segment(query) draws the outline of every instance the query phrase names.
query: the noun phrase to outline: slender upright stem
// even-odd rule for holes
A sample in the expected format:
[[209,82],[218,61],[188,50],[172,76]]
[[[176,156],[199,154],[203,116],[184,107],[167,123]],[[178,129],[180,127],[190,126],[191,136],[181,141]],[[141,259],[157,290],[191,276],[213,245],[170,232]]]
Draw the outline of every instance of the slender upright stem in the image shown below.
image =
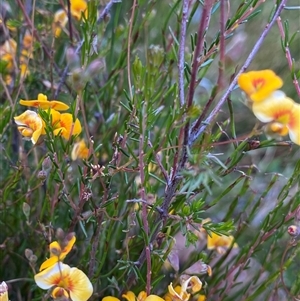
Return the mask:
[[188,14],[189,4],[189,0],[184,0],[183,3],[182,14],[181,27],[180,36],[179,53],[178,58],[179,56],[178,65],[178,70],[179,80],[178,84],[179,88],[179,96],[180,106],[183,107],[185,102],[184,83],[184,76],[185,52],[186,32],[187,26]]

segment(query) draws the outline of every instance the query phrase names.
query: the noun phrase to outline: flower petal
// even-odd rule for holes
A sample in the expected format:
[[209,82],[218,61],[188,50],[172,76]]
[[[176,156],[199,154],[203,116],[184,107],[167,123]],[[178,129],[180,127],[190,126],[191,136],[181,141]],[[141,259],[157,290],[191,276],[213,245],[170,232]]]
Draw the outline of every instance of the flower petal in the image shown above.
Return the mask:
[[268,97],[272,92],[282,87],[283,83],[280,77],[279,77],[271,70],[263,70],[259,71],[251,71],[247,73],[243,73],[238,77],[238,83],[241,89],[249,96],[252,101],[257,102],[261,101]]
[[30,137],[30,131],[26,131],[25,127],[32,130],[32,133],[31,140],[34,145],[38,140],[43,130],[43,124],[42,120],[39,115],[35,112],[34,111],[26,110],[24,113],[18,116],[14,117],[14,119],[17,125],[22,126],[19,129],[22,135],[23,132],[25,137]]
[[62,102],[56,100],[48,101],[47,96],[41,93],[39,94],[38,95],[38,99],[36,100],[20,100],[20,104],[26,106],[34,107],[46,110],[50,108],[60,111],[68,110],[69,108],[69,106]]
[[128,291],[127,293],[122,295],[123,299],[124,298],[128,301],[136,301],[136,297],[134,293],[132,291]]
[[186,292],[187,287],[189,287],[192,291],[192,293],[195,293],[201,290],[202,286],[202,283],[200,279],[196,276],[192,276],[186,280],[182,285],[182,288],[184,288]]
[[268,123],[264,128],[264,131],[267,137],[272,139],[273,138],[277,139],[281,139],[282,136],[284,136],[288,135],[289,131],[289,128],[285,125],[281,123],[275,121],[275,122]]
[[234,240],[234,237],[232,236],[219,235],[213,232],[210,237],[210,235],[207,236],[207,249],[210,250],[215,249],[218,247],[222,247],[229,248],[232,244]]
[[60,259],[56,256],[52,256],[42,263],[42,265],[41,265],[39,270],[41,271],[52,266],[58,262],[59,260]]
[[300,104],[295,104],[291,114],[290,120],[287,126],[289,129],[289,134],[290,138],[295,144],[300,145]]
[[52,29],[56,38],[60,36],[62,29],[63,28],[65,27],[68,21],[68,19],[66,11],[63,9],[59,9],[54,15],[54,20],[52,25]]
[[119,301],[121,300],[117,298],[112,296],[107,296],[103,298],[102,301]]
[[71,268],[69,276],[69,282],[70,286],[67,289],[69,290],[72,301],[85,301],[89,299],[93,292],[93,287],[89,279],[82,271],[77,268],[73,267],[75,268]]
[[254,114],[260,121],[265,122],[277,121],[283,124],[288,124],[289,122],[291,113],[295,103],[292,99],[288,98],[282,91],[276,91],[271,94],[268,98],[263,101],[259,102],[254,102],[252,108]]
[[146,297],[145,301],[164,301],[164,299],[156,295],[148,295],[150,296]]
[[34,276],[35,281],[38,286],[43,289],[48,289],[54,286],[54,285],[58,285],[62,280],[63,279],[67,277],[70,273],[71,268],[67,265],[60,262],[57,263],[39,273]]
[[73,234],[72,238],[68,241],[67,245],[62,249],[61,257],[65,258],[66,256],[71,250],[76,241],[76,236]]
[[84,14],[87,18],[87,4],[85,0],[71,0],[71,14],[78,20],[82,19],[81,18],[81,14],[84,13]]
[[74,162],[77,159],[88,159],[89,149],[86,145],[84,139],[83,139],[78,142],[75,143],[72,150],[71,157]]

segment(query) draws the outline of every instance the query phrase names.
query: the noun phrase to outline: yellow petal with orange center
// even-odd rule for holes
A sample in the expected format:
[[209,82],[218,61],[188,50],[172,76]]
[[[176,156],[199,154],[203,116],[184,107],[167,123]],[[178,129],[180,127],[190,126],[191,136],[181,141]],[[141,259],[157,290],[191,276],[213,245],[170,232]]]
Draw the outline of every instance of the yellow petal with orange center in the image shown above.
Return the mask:
[[241,89],[248,95],[253,102],[259,102],[265,99],[274,91],[282,87],[283,83],[280,77],[279,77],[271,70],[263,70],[259,71],[251,71],[247,73],[243,73],[239,76],[238,80],[238,84]]
[[85,301],[89,299],[93,292],[93,287],[90,281],[86,275],[80,270],[76,268],[71,268],[67,265],[59,262],[54,265],[35,275],[34,278],[37,285],[41,288],[46,290],[51,288],[55,286],[65,289],[69,294],[72,301]]
[[71,0],[71,14],[78,20],[82,19],[81,18],[82,13],[84,13],[85,17],[87,17],[87,2],[84,0]]
[[272,93],[268,98],[261,102],[254,102],[252,108],[254,114],[260,121],[265,122],[277,121],[285,125],[289,123],[291,117],[291,113],[295,103],[294,101],[286,96],[284,92],[278,90]]
[[33,134],[34,131],[32,129],[22,126],[18,126],[20,127],[17,127],[19,131],[22,135],[23,136],[29,138],[31,138]]
[[295,104],[293,109],[291,113],[290,120],[287,126],[289,129],[289,134],[290,138],[295,144],[300,145],[300,104]]
[[71,268],[71,270],[69,276],[70,281],[69,282],[69,287],[68,289],[70,293],[71,300],[74,301],[85,301],[89,299],[93,292],[93,287],[90,281],[86,275],[80,270],[76,268]]
[[[16,123],[19,127],[21,131],[21,135],[23,131],[25,135],[25,137],[29,137],[28,135],[31,129],[32,131],[32,136],[30,137],[32,142],[34,145],[38,140],[39,138],[42,133],[43,127],[42,119],[40,117],[36,112],[28,110],[27,109],[24,113],[18,116],[14,117],[14,119]],[[27,128],[27,130],[24,129]]]
[[65,113],[61,114],[59,123],[58,124],[59,128],[61,128],[61,130],[60,135],[61,135],[67,140],[68,140],[72,137],[70,136],[75,136],[81,133],[82,130],[81,125],[79,119],[75,119],[77,120],[73,123],[73,119],[72,114],[68,113]]

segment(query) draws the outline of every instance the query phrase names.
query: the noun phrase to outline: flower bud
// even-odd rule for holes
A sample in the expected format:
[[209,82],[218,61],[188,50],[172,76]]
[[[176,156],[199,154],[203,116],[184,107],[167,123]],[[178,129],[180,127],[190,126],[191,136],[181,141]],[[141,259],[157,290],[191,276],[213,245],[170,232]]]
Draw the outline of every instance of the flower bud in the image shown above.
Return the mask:
[[59,227],[56,231],[56,237],[58,241],[63,241],[65,239],[65,235],[64,231],[60,228]]
[[34,255],[30,256],[29,261],[31,262],[29,263],[35,264],[37,261],[37,256],[33,254]]
[[293,237],[298,236],[300,232],[299,229],[300,231],[299,227],[295,226],[296,225],[292,225],[288,227],[288,234]]
[[30,259],[30,257],[33,256],[33,251],[30,249],[25,249],[25,256],[29,261]]
[[91,63],[87,68],[85,72],[86,79],[88,80],[88,79],[92,78],[97,75],[102,71],[105,69],[105,64],[104,60],[100,59],[98,59],[91,62]]
[[43,183],[46,179],[47,177],[47,172],[43,170],[39,171],[39,172],[37,176],[39,180],[40,179]]
[[68,242],[72,240],[75,235],[75,233],[74,232],[70,232],[72,233],[68,233],[65,237],[66,242],[67,240],[67,245],[68,243]]
[[163,61],[164,57],[164,50],[160,46],[152,45],[151,45],[148,50],[147,55],[149,66],[150,70],[154,70],[159,68]]
[[49,156],[47,156],[43,161],[42,165],[42,169],[48,173],[51,169],[52,168],[52,164],[51,160]]
[[24,202],[22,207],[23,211],[24,214],[27,220],[29,219],[30,213],[31,208],[30,205],[25,202]]
[[75,50],[71,47],[69,47],[66,52],[66,59],[69,66],[70,70],[73,70],[80,67],[80,59],[78,55]]

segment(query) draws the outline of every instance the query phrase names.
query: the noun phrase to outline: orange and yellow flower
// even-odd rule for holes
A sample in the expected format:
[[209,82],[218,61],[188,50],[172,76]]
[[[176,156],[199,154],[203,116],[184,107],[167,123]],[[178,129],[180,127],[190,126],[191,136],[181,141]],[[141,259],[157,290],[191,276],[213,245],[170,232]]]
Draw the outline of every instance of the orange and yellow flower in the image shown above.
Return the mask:
[[70,1],[71,5],[71,12],[72,16],[78,20],[80,20],[82,16],[82,12],[87,18],[87,2],[84,0],[72,0]]
[[93,287],[90,281],[86,275],[82,271],[75,267],[72,268],[68,265],[64,264],[61,262],[56,262],[55,264],[45,269],[41,272],[35,275],[34,278],[37,285],[41,288],[45,290],[53,288],[51,295],[54,299],[63,296],[69,298],[73,301],[85,301],[89,299],[93,292]]
[[66,11],[63,9],[59,9],[54,15],[54,20],[52,25],[52,29],[55,37],[59,37],[61,33],[62,29],[64,29],[68,21],[68,17]]
[[87,159],[89,154],[89,148],[87,147],[85,142],[84,139],[82,139],[74,144],[71,155],[72,160],[75,161],[77,159]]
[[56,241],[52,242],[49,246],[50,254],[50,258],[48,259],[41,265],[40,270],[41,271],[53,265],[58,262],[63,261],[66,256],[71,250],[76,240],[76,238],[74,234],[70,239],[65,242],[65,246]]
[[[57,111],[51,108],[50,112],[52,129],[55,136],[61,136],[67,140],[69,140],[72,136],[76,136],[80,134],[82,130],[81,124],[78,118],[74,122],[72,114],[68,113],[62,113],[62,114]],[[45,128],[42,134],[46,134]]]
[[278,89],[282,87],[283,83],[280,77],[279,77],[271,70],[262,70],[260,71],[251,71],[247,73],[243,73],[239,76],[238,80],[238,84],[241,89],[246,93],[253,102],[258,102],[262,101],[268,97],[269,97],[271,93]]
[[196,276],[191,276],[186,280],[182,282],[181,286],[177,286],[174,288],[172,282],[168,287],[168,291],[169,291],[165,296],[165,300],[168,301],[188,301],[191,295],[200,291],[202,287],[202,283],[200,279]]
[[30,110],[26,110],[25,112],[18,116],[14,117],[15,122],[18,126],[19,131],[25,139],[31,140],[33,144],[36,144],[42,134],[43,130],[43,122],[40,116],[35,112]]
[[296,144],[300,145],[300,105],[294,102],[291,98],[287,97],[283,91],[278,90],[283,84],[282,80],[271,70],[262,70],[260,71],[253,71],[241,74],[238,79],[238,83],[241,89],[247,94],[251,101],[251,107],[254,114],[259,120],[265,123],[268,123],[264,128],[267,137],[276,138],[289,134],[291,140]]
[[38,100],[20,100],[20,104],[26,106],[34,107],[39,108],[45,110],[51,108],[49,109],[54,109],[58,111],[64,111],[69,109],[69,106],[62,102],[55,100],[48,101],[47,96],[41,93],[39,93],[37,99]]
[[[68,21],[67,8],[63,9],[61,9],[57,11],[54,15],[54,20],[52,26],[52,30],[54,34],[55,37],[59,37],[62,31],[65,27]],[[71,14],[75,19],[80,20],[82,16],[83,13],[86,19],[88,14],[87,7],[87,2],[84,0],[71,0],[70,3],[71,5],[70,10]]]
[[207,249],[210,250],[215,250],[220,254],[222,254],[229,248],[233,245],[233,248],[237,248],[239,246],[235,243],[234,242],[234,237],[232,236],[219,235],[213,232],[209,235],[207,237]]
[[[300,105],[296,103],[290,98],[286,96],[284,92],[280,91],[275,91],[267,98],[261,102],[254,102],[252,108],[254,115],[261,121],[265,123],[273,123],[273,130],[275,130],[275,126],[279,135],[283,135],[287,134],[286,128],[287,129],[291,140],[296,144],[300,145]],[[281,124],[281,128],[280,130],[279,124]]]

